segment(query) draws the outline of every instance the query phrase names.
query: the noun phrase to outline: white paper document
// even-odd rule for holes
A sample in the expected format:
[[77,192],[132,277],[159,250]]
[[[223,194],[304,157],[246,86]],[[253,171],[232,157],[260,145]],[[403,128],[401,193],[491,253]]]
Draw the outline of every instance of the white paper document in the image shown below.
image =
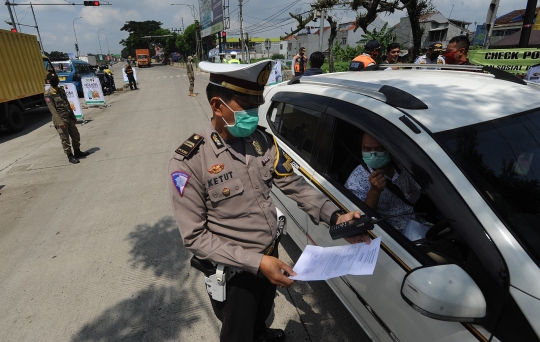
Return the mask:
[[380,244],[381,238],[379,237],[371,241],[369,245],[365,243],[331,247],[324,247],[309,245],[306,247],[293,269],[298,275],[289,277],[289,279],[307,281],[324,280],[349,274],[354,275],[369,275],[373,274],[380,250]]

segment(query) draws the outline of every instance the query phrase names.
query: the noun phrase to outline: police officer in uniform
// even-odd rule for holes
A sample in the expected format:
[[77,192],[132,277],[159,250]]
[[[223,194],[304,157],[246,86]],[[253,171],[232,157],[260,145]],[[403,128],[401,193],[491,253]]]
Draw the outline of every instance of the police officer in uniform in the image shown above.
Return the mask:
[[[414,64],[439,64],[444,65],[445,61],[444,57],[440,55],[442,51],[442,45],[441,41],[431,42],[425,55],[420,56],[415,59]],[[430,70],[437,70],[435,69],[427,69]],[[417,69],[422,69],[421,67]],[[422,68],[425,69],[427,68]]]
[[376,64],[376,59],[379,54],[380,47],[381,47],[380,43],[376,40],[372,40],[366,44],[364,49],[364,53],[354,58],[351,62],[349,68],[350,71],[359,71],[369,66]]
[[295,77],[303,75],[307,68],[307,65],[308,61],[306,55],[306,49],[305,47],[301,47],[298,54],[293,57],[294,67],[294,71]]
[[[56,130],[59,134],[64,151],[67,155],[69,162],[75,164],[80,162],[78,158],[83,158],[89,155],[88,151],[83,153],[80,149],[80,135],[76,125],[77,120],[68,100],[68,99],[63,87],[59,87],[59,79],[56,73],[51,72],[47,76],[47,81],[51,86],[45,90],[44,96],[48,107],[52,115],[52,120]],[[72,152],[70,142],[70,136],[73,147],[74,154]]]
[[187,73],[190,85],[189,90],[189,96],[193,97],[196,96],[193,92],[194,88],[194,84],[195,76],[193,65],[193,58],[192,56],[188,56],[188,58],[186,68]]
[[[271,135],[258,126],[258,106],[264,102],[262,94],[271,70],[271,60],[266,60],[253,64],[234,67],[214,63],[200,62],[199,67],[210,74],[206,92],[213,115],[210,124],[199,132],[193,134],[177,148],[169,166],[172,206],[184,244],[197,258],[227,267],[228,278],[225,284],[226,300],[218,301],[209,294],[214,313],[222,323],[220,341],[250,342],[257,341],[282,341],[286,338],[282,329],[267,329],[265,322],[272,309],[277,285],[288,287],[294,283],[287,276],[295,274],[290,266],[278,259],[278,245],[281,232],[278,226],[276,208],[270,196],[271,187],[275,185],[297,202],[316,224],[322,221],[330,224],[360,217],[360,212],[344,214],[327,198],[307,183],[302,177],[295,174],[291,165],[292,159],[279,148]],[[370,238],[366,236],[351,237],[348,242],[358,242]]]
[[131,90],[137,90],[137,83],[134,76],[134,72],[131,65],[129,63],[125,66],[125,70],[124,70],[128,79],[129,85]]
[[234,51],[229,54],[231,54],[231,58],[228,62],[228,64],[240,64],[240,62],[237,58],[237,52]]

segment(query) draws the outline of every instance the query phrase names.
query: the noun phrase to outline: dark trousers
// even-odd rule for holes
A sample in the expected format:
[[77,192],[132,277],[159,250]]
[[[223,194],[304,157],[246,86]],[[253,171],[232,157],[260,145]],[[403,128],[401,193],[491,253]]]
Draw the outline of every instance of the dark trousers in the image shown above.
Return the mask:
[[136,81],[135,80],[133,76],[128,76],[127,79],[128,77],[129,85],[131,90],[136,89],[137,89]]
[[78,130],[74,121],[70,119],[71,120],[64,121],[65,128],[63,129],[58,126],[57,131],[60,137],[62,146],[66,154],[71,154],[72,152],[70,142],[70,136],[72,145],[73,143],[73,148],[78,150],[80,147],[80,135]]
[[[251,342],[256,341],[259,336],[264,336],[266,329],[266,320],[270,314],[273,306],[277,286],[271,283],[261,274],[257,275],[247,272],[241,272],[230,279],[226,285],[226,300],[223,302],[216,301],[210,298],[214,312],[217,317],[222,323],[222,327],[220,337],[220,342]],[[277,257],[277,245],[273,254]]]

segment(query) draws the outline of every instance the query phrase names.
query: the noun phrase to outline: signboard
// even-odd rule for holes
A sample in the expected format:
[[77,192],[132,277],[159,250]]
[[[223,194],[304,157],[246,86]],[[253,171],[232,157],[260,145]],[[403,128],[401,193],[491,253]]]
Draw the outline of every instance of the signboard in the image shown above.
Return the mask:
[[[128,81],[127,74],[125,72],[125,68],[122,69],[123,79],[125,84],[129,84],[129,79]],[[133,75],[136,83],[138,84],[136,73],[136,68],[132,68],[133,72]]]
[[505,49],[473,50],[469,51],[469,60],[472,64],[486,66],[490,66],[516,74],[525,74],[531,66],[540,63],[540,49],[534,48],[517,48],[513,49]]
[[83,92],[86,104],[90,105],[95,104],[105,104],[105,100],[103,92],[101,86],[101,84],[98,77],[93,77],[91,78],[83,78],[82,81]]
[[267,85],[271,85],[276,84],[282,82],[282,74],[281,61],[276,61],[278,62],[273,63],[271,72],[267,82]]
[[[63,88],[67,96],[69,104],[75,115],[77,119],[84,119],[83,116],[82,110],[75,85],[71,83],[62,83],[58,86]],[[45,86],[45,90],[49,89],[50,88],[50,84],[46,84]]]
[[223,9],[222,0],[199,0],[200,19],[201,31],[201,38],[214,34],[223,30],[224,26],[223,21]]
[[72,52],[68,53],[68,55],[69,59],[73,60],[76,59],[76,54]]

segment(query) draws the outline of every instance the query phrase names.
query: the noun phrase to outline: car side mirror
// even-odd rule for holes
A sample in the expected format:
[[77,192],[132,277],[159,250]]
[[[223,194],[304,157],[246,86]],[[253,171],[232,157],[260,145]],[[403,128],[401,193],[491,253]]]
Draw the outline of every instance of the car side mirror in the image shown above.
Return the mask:
[[480,289],[474,281],[463,269],[456,265],[451,264],[414,269],[406,275],[402,284],[401,293],[403,299],[417,311],[426,316],[438,320],[460,322],[473,322],[486,316],[486,301]]

